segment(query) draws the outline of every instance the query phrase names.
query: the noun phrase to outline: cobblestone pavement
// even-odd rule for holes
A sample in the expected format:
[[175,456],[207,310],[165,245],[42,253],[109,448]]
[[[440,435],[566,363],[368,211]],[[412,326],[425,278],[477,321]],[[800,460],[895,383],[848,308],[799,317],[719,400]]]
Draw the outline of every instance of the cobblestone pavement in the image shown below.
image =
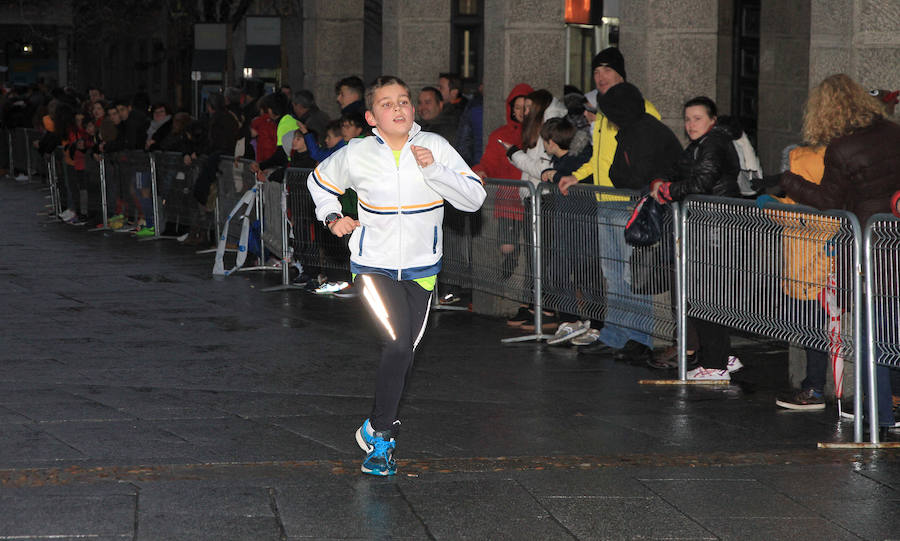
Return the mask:
[[776,411],[773,395],[787,386],[785,344],[742,338],[736,346],[746,368],[738,384],[717,388],[638,385],[639,379],[662,377],[645,367],[613,362],[610,351],[499,343],[511,331],[498,319],[460,312],[435,314],[417,357],[417,364],[401,413],[403,427],[397,450],[400,474],[390,479],[369,478],[357,472],[362,457],[352,434],[369,410],[374,368],[374,333],[355,300],[318,297],[299,291],[264,293],[261,289],[278,281],[278,276],[246,273],[219,280],[211,277],[212,259],[171,241],[138,242],[128,236],[51,223],[37,214],[46,202],[37,186],[0,180],[0,435],[0,539],[276,540],[292,539],[900,539],[900,452],[888,450],[818,450],[816,442],[852,440],[852,425],[838,422],[833,406],[818,414]]

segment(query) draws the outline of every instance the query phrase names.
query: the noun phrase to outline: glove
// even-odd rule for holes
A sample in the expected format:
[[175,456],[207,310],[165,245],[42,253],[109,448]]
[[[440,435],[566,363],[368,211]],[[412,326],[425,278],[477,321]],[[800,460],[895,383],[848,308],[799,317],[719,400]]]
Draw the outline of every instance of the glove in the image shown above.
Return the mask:
[[755,202],[757,207],[761,209],[764,208],[767,203],[774,202],[778,202],[771,195],[765,194],[757,197]]
[[769,175],[761,177],[752,178],[750,181],[750,185],[753,190],[758,193],[764,191],[768,192],[768,188],[773,188],[779,186],[781,178],[780,173],[775,175]]

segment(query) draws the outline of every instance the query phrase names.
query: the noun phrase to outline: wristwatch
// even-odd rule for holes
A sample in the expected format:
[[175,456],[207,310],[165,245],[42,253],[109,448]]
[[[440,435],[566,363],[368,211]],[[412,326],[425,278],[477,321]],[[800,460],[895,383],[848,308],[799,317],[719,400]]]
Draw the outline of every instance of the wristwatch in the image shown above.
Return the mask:
[[340,213],[332,212],[325,217],[324,224],[327,229],[331,224],[339,220],[343,217]]

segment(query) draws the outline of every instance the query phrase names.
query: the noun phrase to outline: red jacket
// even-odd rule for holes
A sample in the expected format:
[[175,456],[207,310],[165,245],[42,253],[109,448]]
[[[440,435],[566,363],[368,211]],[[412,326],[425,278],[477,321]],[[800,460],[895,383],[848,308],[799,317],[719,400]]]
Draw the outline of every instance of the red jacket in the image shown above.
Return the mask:
[[[506,148],[498,142],[498,139],[515,146],[521,146],[521,124],[512,118],[512,109],[514,101],[519,97],[523,97],[533,92],[533,88],[523,82],[514,87],[507,97],[506,124],[494,130],[489,136],[486,147],[480,162],[471,169],[477,173],[483,173],[489,178],[521,180],[522,172],[511,163],[506,155]],[[505,186],[497,189],[494,211],[494,217],[523,220],[524,212],[517,188]]]
[[256,158],[257,163],[267,160],[273,156],[278,147],[276,136],[277,125],[273,120],[266,115],[261,114],[252,120],[251,126],[257,133]]

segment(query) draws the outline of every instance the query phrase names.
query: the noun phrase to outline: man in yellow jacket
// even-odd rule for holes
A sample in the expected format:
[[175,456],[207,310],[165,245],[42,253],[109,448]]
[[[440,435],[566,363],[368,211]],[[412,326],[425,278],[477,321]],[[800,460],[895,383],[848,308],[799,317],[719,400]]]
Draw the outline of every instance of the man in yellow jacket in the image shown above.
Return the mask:
[[[616,360],[641,360],[650,361],[652,357],[652,337],[645,331],[626,327],[621,324],[629,320],[631,326],[642,318],[633,312],[633,303],[625,302],[634,295],[624,273],[632,249],[624,243],[621,226],[611,223],[610,214],[628,216],[628,208],[616,213],[612,207],[627,204],[629,197],[602,194],[599,200],[604,203],[598,211],[601,256],[600,263],[602,277],[606,285],[606,320],[599,331],[590,332],[589,337],[619,351]],[[598,110],[592,130],[593,153],[590,159],[571,175],[561,178],[557,186],[563,195],[567,195],[569,188],[580,181],[592,176],[594,185],[610,188],[614,187],[608,173],[616,152],[618,127]],[[611,88],[625,81],[626,77],[624,58],[618,48],[612,47],[600,51],[592,60],[593,79],[599,95],[604,95]],[[644,103],[646,112],[658,119],[660,115],[652,103],[645,99]],[[587,344],[588,337],[578,344]],[[600,324],[592,324],[595,329]]]
[[[592,129],[593,133],[592,141],[593,151],[591,158],[580,168],[571,175],[560,179],[559,188],[562,193],[566,194],[571,186],[592,175],[594,185],[606,187],[613,187],[609,174],[609,169],[614,157],[617,146],[616,135],[618,131],[618,127],[607,119],[599,110]],[[623,56],[617,48],[611,47],[598,53],[592,60],[593,77],[598,94],[604,94],[612,87],[625,81],[626,75]],[[645,100],[645,111],[659,120],[661,115],[650,101]]]

